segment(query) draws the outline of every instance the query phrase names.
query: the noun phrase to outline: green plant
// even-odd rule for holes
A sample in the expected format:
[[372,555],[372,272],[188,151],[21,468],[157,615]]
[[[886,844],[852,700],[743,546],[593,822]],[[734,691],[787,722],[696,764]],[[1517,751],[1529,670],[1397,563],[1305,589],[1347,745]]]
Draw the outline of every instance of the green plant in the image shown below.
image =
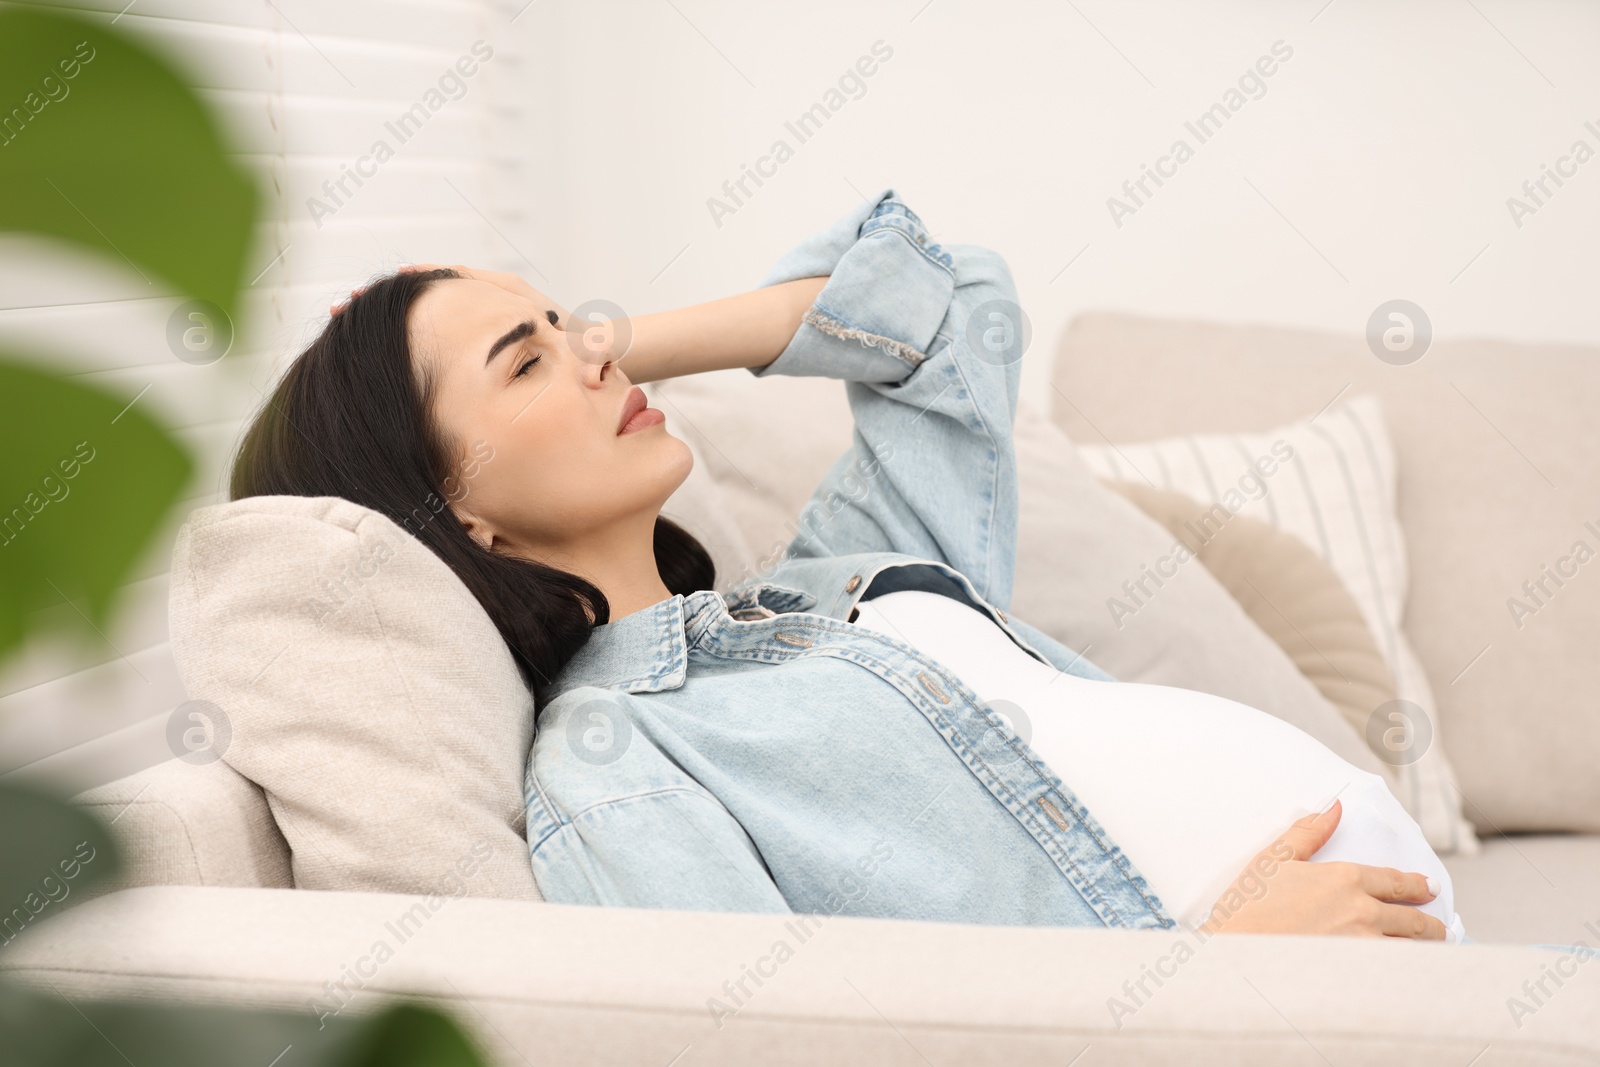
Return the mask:
[[[45,9],[0,10],[0,229],[59,240],[126,264],[146,279],[203,302],[230,329],[240,310],[241,283],[261,197],[252,178],[229,158],[221,131],[200,100],[165,61],[108,23]],[[0,636],[0,663],[39,628],[40,609],[66,599],[83,606],[79,636],[104,627],[114,612],[116,591],[188,483],[195,465],[170,432],[126,398],[59,374],[49,353],[0,351]],[[295,1064],[475,1065],[482,1062],[459,1029],[438,1012],[405,1005],[368,1018],[331,1018],[324,1029],[312,1013],[269,1012],[137,1002],[82,1002],[8,982],[0,985],[0,1043],[8,1063],[32,1065],[270,1063],[292,1045]],[[78,894],[114,877],[119,862],[108,830],[88,814],[45,792],[0,786],[0,917],[26,928],[64,878]]]

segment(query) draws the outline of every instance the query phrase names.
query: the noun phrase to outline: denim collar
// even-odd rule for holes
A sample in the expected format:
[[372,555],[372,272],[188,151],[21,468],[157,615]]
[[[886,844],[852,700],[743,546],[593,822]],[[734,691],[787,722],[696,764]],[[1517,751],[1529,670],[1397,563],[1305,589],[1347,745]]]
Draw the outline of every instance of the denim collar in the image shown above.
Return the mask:
[[680,594],[593,629],[587,642],[558,673],[550,692],[559,693],[583,685],[634,693],[679,689],[686,679],[689,650],[716,620],[728,614],[753,612],[761,617],[812,608],[817,599],[806,591],[759,579],[731,589],[726,597],[713,590],[701,590],[687,596]]
[[[708,589],[673,597],[591,630],[590,638],[558,674],[549,691],[552,696],[583,685],[634,693],[678,689],[686,682],[689,653],[714,623],[727,617],[746,622],[789,612],[811,612],[844,621],[870,584],[876,594],[902,588],[923,588],[961,596],[980,610],[993,611],[966,577],[945,564],[905,554],[887,551],[827,557],[789,558],[763,576],[747,579],[723,593]],[[1023,647],[1048,662],[1025,640],[1018,638]],[[998,620],[1009,629],[1009,621],[1002,610]],[[874,585],[885,570],[894,572]]]
[[[679,594],[618,619],[592,628],[588,640],[558,674],[551,691],[560,692],[583,685],[634,692],[650,692],[681,687],[686,677],[687,660],[686,616],[702,609],[706,598],[717,595],[705,589],[688,598]],[[688,605],[691,599],[697,602],[693,608]]]

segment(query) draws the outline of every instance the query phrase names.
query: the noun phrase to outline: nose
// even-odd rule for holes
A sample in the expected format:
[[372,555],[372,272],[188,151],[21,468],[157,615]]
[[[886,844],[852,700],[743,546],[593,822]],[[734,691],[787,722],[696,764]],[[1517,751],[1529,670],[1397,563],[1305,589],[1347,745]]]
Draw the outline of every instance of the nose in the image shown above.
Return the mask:
[[610,350],[614,340],[611,322],[603,320],[593,321],[569,316],[565,325],[567,346],[577,361],[582,382],[591,388],[600,388],[607,384],[607,378],[616,375],[614,353]]

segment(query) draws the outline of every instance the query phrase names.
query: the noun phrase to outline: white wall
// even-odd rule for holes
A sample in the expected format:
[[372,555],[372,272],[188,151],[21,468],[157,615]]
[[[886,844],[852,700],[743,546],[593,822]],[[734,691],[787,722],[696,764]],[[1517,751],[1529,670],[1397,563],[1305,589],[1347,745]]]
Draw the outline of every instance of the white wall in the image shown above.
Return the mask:
[[[1084,308],[1117,308],[1156,315],[1280,323],[1359,333],[1376,305],[1399,296],[1423,306],[1437,334],[1600,342],[1595,242],[1600,233],[1600,158],[1590,162],[1518,229],[1505,201],[1582,138],[1600,152],[1600,4],[1498,0],[1194,2],[908,0],[755,5],[727,0],[540,2],[517,26],[559,85],[530,106],[529,144],[563,172],[559,201],[530,208],[563,219],[559,252],[545,268],[552,293],[569,305],[600,294],[637,313],[708,299],[753,285],[783,250],[884,186],[894,186],[942,239],[990,245],[1008,257],[1034,331],[1034,357],[1048,354],[1064,323]],[[894,56],[804,145],[783,129],[880,38]],[[1279,39],[1294,53],[1211,141],[1201,145],[1182,126],[1212,104]],[[1119,229],[1105,202],[1182,136],[1197,152]],[[783,137],[796,154],[719,228],[705,201]],[[1047,358],[1028,360],[1026,400],[1045,403]]]

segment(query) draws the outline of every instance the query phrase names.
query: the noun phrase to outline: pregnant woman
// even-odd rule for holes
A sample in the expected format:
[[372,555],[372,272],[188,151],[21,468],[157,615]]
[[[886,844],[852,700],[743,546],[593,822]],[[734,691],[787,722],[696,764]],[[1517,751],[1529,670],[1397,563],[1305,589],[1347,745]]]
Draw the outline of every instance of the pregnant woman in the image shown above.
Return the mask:
[[[526,780],[527,832],[535,879],[548,900],[570,903],[878,916],[980,923],[1046,924],[1462,939],[1447,872],[1379,777],[1266,712],[1189,689],[1121,683],[1007,612],[1015,565],[1017,482],[1012,438],[1021,359],[1015,291],[1003,260],[983,247],[941,247],[890,189],[792,250],[753,293],[595,328],[513,276],[455,268],[406,270],[355,294],[287,373],[247,434],[234,468],[232,494],[338,495],[382,512],[427,543],[475,595],[517,656],[540,709]],[[719,594],[705,549],[658,513],[693,462],[634,383],[727,368],[843,379],[856,422],[851,444],[818,485],[804,528],[775,568]],[[773,409],[769,426],[780,441],[807,413]]]

